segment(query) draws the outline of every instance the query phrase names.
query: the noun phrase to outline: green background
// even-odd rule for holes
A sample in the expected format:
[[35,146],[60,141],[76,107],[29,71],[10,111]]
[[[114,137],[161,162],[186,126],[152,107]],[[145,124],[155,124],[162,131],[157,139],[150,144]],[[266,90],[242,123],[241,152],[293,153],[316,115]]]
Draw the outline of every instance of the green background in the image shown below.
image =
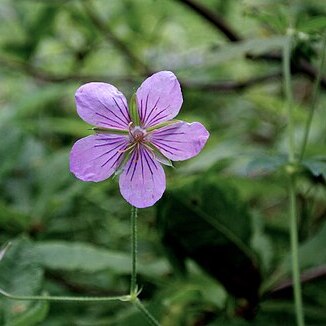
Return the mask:
[[[102,81],[116,85],[129,99],[148,75],[159,70],[173,70],[182,84],[184,103],[178,119],[202,122],[211,134],[205,148],[196,158],[175,164],[175,168],[166,168],[167,190],[160,202],[152,208],[139,210],[139,284],[142,289],[140,298],[162,325],[295,325],[290,266],[286,163],[288,150],[286,103],[283,93],[282,70],[282,51],[289,26],[293,27],[294,39],[292,58],[296,152],[300,152],[307,117],[312,104],[313,82],[317,75],[322,50],[322,36],[326,29],[326,2],[318,0],[285,1],[259,0],[93,0],[0,0],[0,244],[12,243],[0,263],[0,287],[13,294],[92,295],[100,296],[125,294],[129,292],[130,256],[130,207],[119,194],[117,179],[96,183],[82,183],[69,172],[69,151],[76,140],[91,133],[90,127],[77,116],[73,94],[81,84],[91,81]],[[298,169],[297,196],[301,267],[303,278],[303,298],[307,325],[325,325],[326,223],[326,127],[326,79],[322,79],[317,105],[304,158]],[[130,304],[121,302],[95,303],[46,303],[8,300],[0,297],[0,325],[79,325],[146,325],[146,321]]]

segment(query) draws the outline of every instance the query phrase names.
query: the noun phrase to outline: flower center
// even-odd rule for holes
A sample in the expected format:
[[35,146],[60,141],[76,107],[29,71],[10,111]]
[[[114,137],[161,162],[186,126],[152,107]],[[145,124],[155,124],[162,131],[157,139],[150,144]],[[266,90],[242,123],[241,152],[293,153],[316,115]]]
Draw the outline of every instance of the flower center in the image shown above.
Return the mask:
[[133,127],[131,126],[129,130],[130,138],[131,142],[134,143],[138,143],[143,142],[147,134],[146,130],[138,126]]

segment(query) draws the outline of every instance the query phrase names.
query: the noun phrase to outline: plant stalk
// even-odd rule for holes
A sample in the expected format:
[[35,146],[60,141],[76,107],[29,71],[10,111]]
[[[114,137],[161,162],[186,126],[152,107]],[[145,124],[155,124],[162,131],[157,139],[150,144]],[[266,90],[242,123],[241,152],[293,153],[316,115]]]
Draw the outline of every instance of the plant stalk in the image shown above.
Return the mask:
[[159,322],[154,318],[141,302],[138,298],[134,301],[134,305],[138,308],[137,309],[141,311],[142,313],[146,318],[150,325],[155,326],[160,326]]
[[131,246],[132,266],[131,276],[130,289],[130,296],[137,295],[137,222],[138,212],[137,208],[132,206],[131,213]]
[[7,292],[1,289],[0,290],[0,294],[9,299],[15,300],[30,301],[28,300],[43,301],[58,301],[65,302],[69,301],[72,302],[96,302],[119,301],[130,301],[130,296],[128,295],[109,297],[96,297],[84,296],[86,297],[60,296],[38,295],[33,296],[33,295],[29,296],[21,295],[14,295]]
[[289,146],[288,151],[289,171],[289,182],[288,186],[289,202],[290,230],[290,236],[292,259],[292,270],[293,286],[295,305],[295,310],[297,325],[300,326],[304,326],[304,320],[301,285],[300,278],[299,260],[298,251],[298,236],[297,219],[295,185],[296,187],[295,162],[296,164],[295,153],[295,143],[293,111],[293,98],[291,86],[291,72],[290,67],[292,40],[292,36],[288,34],[287,40],[284,47],[283,54],[284,87],[286,99],[288,115],[288,140]]

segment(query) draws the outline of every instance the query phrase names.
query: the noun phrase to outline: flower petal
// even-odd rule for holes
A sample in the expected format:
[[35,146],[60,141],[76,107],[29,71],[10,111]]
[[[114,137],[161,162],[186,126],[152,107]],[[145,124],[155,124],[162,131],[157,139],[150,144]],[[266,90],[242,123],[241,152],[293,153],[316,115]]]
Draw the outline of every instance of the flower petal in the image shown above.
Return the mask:
[[205,144],[209,136],[208,132],[202,124],[197,122],[192,123],[188,123],[181,121],[159,129],[153,131],[150,139],[151,143],[155,145],[166,157],[174,161],[186,160],[197,155],[201,151]]
[[140,208],[148,207],[154,205],[162,196],[165,190],[166,184],[164,171],[162,167],[154,158],[152,153],[146,148],[140,145],[139,149],[135,150],[125,168],[119,179],[120,191],[125,200],[135,207]]
[[174,118],[178,113],[181,107],[183,100],[180,85],[176,77],[172,72],[166,71],[162,71],[152,75],[152,76],[146,79],[138,89],[136,93],[137,97],[140,119],[144,128],[146,128]]
[[96,126],[105,128],[128,129],[128,124],[131,122],[126,99],[124,95],[115,87],[109,84],[97,82],[92,82],[81,86],[76,92],[75,97],[78,115],[86,122]]
[[123,158],[124,153],[119,152],[128,146],[129,141],[127,136],[102,134],[95,135],[92,135],[81,139],[76,142],[72,148],[70,155],[70,171],[78,178],[84,181],[91,181],[98,182],[106,179],[112,175]]

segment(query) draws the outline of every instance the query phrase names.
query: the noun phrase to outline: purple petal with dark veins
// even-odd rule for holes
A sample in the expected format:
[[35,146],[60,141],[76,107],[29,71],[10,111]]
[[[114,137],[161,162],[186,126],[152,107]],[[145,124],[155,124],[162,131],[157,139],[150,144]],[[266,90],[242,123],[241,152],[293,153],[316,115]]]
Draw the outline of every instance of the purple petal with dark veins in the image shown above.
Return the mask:
[[119,90],[110,84],[97,82],[92,82],[81,86],[76,92],[75,96],[77,111],[82,119],[87,122],[98,127],[121,129],[127,130],[130,119],[126,98]]
[[154,205],[162,196],[166,188],[165,176],[163,168],[148,149],[141,145],[134,151],[125,167],[123,172],[120,176],[119,182],[121,195],[132,205],[138,208],[148,207]]
[[197,122],[191,123],[187,123],[181,121],[165,127],[156,130],[151,133],[150,140],[161,152],[164,155],[171,160],[176,161],[185,160],[197,155],[201,151],[205,144],[209,136],[208,132],[202,124]]
[[122,151],[128,146],[129,142],[128,136],[118,135],[97,134],[86,137],[79,140],[73,145],[70,155],[70,171],[78,178],[84,181],[92,181],[96,182],[104,180],[110,177],[114,173],[122,159],[124,154]]
[[152,76],[146,79],[138,89],[136,93],[138,102],[139,114],[143,127],[147,128],[172,119],[177,115],[180,110],[183,100],[180,85],[176,77],[172,72],[166,71],[162,71],[152,75]]

